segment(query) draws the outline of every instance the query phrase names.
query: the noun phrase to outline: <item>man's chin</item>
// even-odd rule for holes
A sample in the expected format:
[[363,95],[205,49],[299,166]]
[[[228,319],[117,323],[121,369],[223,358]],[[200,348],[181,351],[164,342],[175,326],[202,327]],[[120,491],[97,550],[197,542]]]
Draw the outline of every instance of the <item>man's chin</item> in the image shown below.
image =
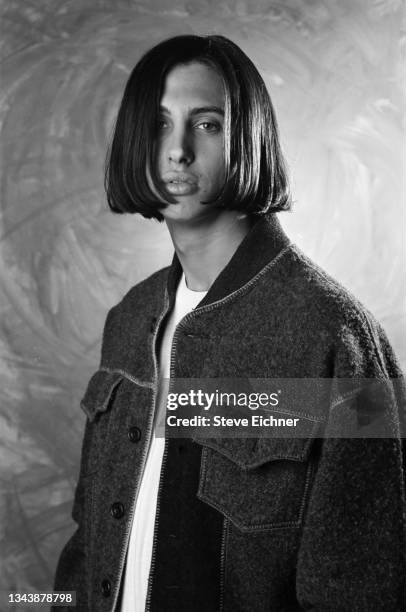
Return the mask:
[[208,206],[200,203],[183,201],[179,199],[174,203],[169,203],[164,207],[160,211],[164,219],[182,222],[194,222],[209,216],[213,216],[213,210],[210,210]]

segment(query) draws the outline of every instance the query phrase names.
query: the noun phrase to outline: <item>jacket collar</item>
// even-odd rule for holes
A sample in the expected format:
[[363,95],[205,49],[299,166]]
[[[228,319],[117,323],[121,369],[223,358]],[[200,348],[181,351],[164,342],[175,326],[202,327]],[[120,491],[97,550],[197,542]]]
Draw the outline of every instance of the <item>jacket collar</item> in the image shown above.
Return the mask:
[[[222,299],[245,285],[284,249],[289,246],[290,242],[275,213],[269,216],[261,217],[256,221],[239,246],[229,262],[215,280],[203,300],[199,303],[199,307],[207,305]],[[179,280],[182,273],[182,268],[179,260],[175,252],[169,273],[168,280],[168,291],[171,303],[174,298]]]

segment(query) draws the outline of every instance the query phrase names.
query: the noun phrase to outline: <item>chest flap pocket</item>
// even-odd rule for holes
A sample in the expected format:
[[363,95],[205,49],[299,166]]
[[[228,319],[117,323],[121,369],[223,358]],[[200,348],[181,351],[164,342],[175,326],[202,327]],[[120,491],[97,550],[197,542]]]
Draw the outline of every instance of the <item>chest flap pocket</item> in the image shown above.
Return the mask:
[[243,532],[289,528],[297,528],[301,526],[312,479],[316,458],[316,432],[319,424],[307,421],[308,437],[296,438],[244,438],[195,440],[203,446],[198,493],[198,498],[218,510]]
[[91,378],[89,382],[84,396],[81,402],[81,406],[90,421],[94,421],[100,413],[106,412],[118,386],[122,382],[123,377],[120,373],[114,372],[109,372],[102,370],[98,370]]
[[81,402],[81,407],[85,413],[88,419],[86,431],[86,442],[83,446],[83,453],[82,470],[84,475],[91,475],[99,470],[104,456],[109,433],[111,410],[119,387],[123,381],[123,377],[120,373],[98,370],[91,378],[89,382],[84,396]]

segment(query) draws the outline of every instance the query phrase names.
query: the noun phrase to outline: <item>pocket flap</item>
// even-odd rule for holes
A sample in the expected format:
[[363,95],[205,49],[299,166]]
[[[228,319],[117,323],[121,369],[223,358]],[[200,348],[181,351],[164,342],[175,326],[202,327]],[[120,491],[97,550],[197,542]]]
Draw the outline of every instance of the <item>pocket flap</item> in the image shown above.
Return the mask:
[[299,427],[295,431],[295,437],[287,437],[286,433],[279,435],[274,432],[264,437],[262,432],[262,437],[232,438],[195,438],[195,442],[218,452],[236,464],[242,469],[247,470],[254,469],[271,461],[278,460],[289,460],[303,462],[308,459],[312,445],[313,440],[320,428],[321,423],[301,418]]
[[81,402],[81,408],[83,409],[90,421],[93,421],[98,413],[107,411],[111,398],[114,392],[123,379],[123,376],[117,372],[110,372],[103,370],[98,370],[91,378],[89,382],[84,396]]

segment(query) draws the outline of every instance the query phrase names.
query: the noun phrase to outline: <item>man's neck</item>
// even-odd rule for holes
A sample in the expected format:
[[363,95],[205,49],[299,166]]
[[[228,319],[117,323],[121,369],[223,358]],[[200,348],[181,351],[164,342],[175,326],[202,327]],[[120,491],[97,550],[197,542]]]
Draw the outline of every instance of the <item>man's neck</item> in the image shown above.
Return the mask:
[[166,221],[176,252],[184,272],[188,288],[195,291],[207,291],[214,281],[230,260],[240,244],[252,226],[252,222],[250,218],[236,211],[223,211],[219,214],[205,219],[197,224],[181,223],[170,220]]

